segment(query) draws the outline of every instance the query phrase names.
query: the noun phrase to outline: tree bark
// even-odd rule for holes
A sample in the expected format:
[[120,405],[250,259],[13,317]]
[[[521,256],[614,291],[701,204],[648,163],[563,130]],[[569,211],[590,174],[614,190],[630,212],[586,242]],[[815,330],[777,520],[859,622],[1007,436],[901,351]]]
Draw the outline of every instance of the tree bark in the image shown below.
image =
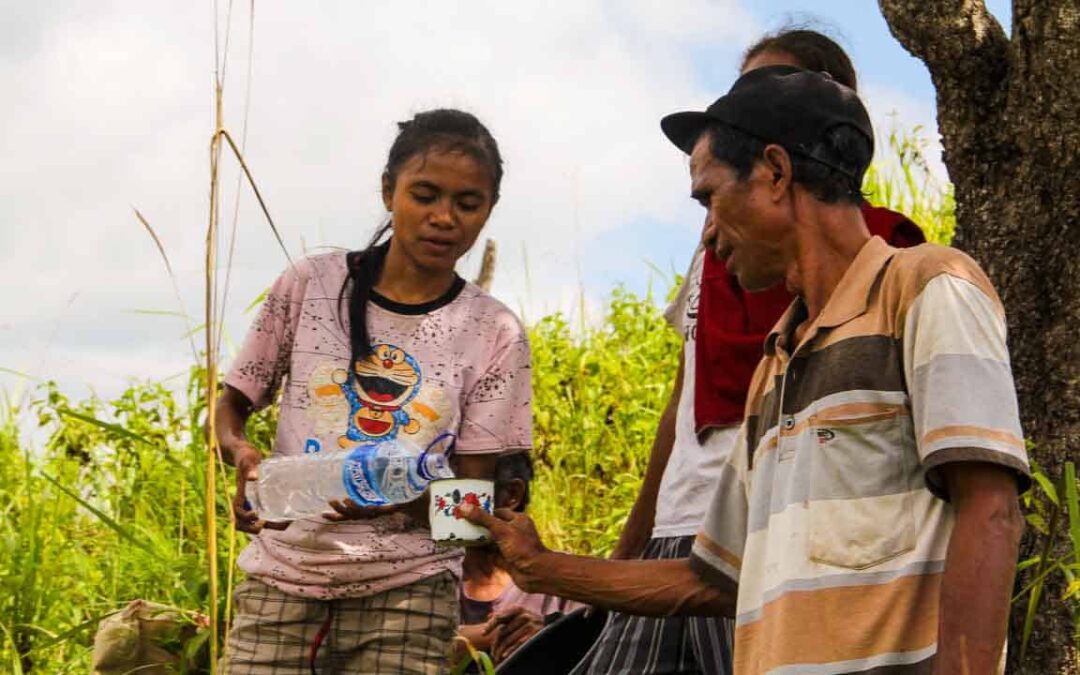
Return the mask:
[[[878,0],[893,35],[928,67],[937,93],[938,121],[944,148],[944,160],[955,188],[958,220],[954,244],[978,260],[997,287],[1007,311],[1012,359],[1025,434],[1036,444],[1032,454],[1048,475],[1057,478],[1072,449],[1080,446],[1080,342],[1075,334],[1080,324],[1080,80],[1075,72],[1080,60],[1080,0],[1013,0],[1012,34],[1008,37],[980,0]],[[1024,664],[1018,658],[1024,607],[1015,607],[1010,624],[1010,673],[1080,673],[1074,648],[1073,626],[1062,598],[1062,585],[1047,588]],[[1029,529],[1020,550],[1023,558],[1037,554],[1035,533]]]

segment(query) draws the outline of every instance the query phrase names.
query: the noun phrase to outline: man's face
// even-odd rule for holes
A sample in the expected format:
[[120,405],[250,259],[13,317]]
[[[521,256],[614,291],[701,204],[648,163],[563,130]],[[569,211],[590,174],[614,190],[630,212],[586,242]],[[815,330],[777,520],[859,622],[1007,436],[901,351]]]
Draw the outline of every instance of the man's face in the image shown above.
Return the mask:
[[725,264],[728,272],[736,276],[741,286],[748,291],[765,290],[784,280],[786,268],[784,251],[792,236],[792,228],[785,225],[780,216],[771,184],[772,175],[763,162],[757,162],[746,180],[740,181],[734,168],[716,160],[711,151],[711,135],[706,133],[696,142],[691,155],[690,168],[692,181],[691,196],[707,210],[703,241]]

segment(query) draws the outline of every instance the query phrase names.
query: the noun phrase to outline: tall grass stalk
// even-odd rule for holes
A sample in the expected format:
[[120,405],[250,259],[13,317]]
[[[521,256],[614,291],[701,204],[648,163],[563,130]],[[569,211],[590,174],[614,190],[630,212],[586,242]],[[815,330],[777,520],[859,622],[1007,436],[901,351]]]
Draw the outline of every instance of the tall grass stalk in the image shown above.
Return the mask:
[[[218,657],[218,621],[217,530],[215,497],[217,490],[216,467],[220,452],[216,434],[217,348],[216,294],[217,234],[219,214],[219,169],[222,151],[222,135],[224,131],[223,108],[223,88],[222,71],[215,69],[215,127],[210,146],[210,184],[209,215],[205,247],[205,294],[204,298],[205,346],[205,379],[204,398],[207,406],[206,435],[207,452],[205,470],[205,512],[207,539],[210,612],[210,670],[212,674],[216,672]],[[215,27],[218,20],[215,2]]]
[[[272,232],[290,264],[292,260],[243,154],[224,124],[224,86],[231,32],[232,4],[230,0],[227,13],[227,27],[223,55],[218,50],[218,4],[214,2],[215,40],[214,117],[215,123],[210,145],[210,194],[208,223],[205,244],[205,383],[207,460],[205,469],[207,537],[210,586],[210,637],[211,673],[215,671],[218,658],[219,617],[218,612],[218,571],[216,511],[214,507],[218,469],[224,475],[224,460],[217,440],[216,419],[220,353],[222,342],[225,298],[218,294],[217,275],[221,196],[220,185],[220,169],[223,150],[226,145],[240,168],[229,252],[229,268],[235,243],[236,222],[239,206],[239,188],[241,178],[246,179]],[[226,610],[223,616],[226,632],[231,619],[231,602],[236,535],[234,522],[229,518]],[[249,3],[249,25],[248,84],[244,109],[243,136],[246,140],[250,98],[250,88],[254,33],[254,0]],[[227,505],[231,502],[227,483],[224,488]]]

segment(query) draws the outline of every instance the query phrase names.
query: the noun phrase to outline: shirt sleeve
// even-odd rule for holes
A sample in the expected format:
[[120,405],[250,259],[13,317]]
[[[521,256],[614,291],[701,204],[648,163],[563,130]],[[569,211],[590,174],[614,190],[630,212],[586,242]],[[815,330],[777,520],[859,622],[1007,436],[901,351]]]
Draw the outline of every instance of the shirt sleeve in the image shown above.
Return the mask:
[[514,316],[507,314],[500,326],[493,355],[487,367],[468,393],[463,406],[457,449],[461,454],[505,452],[532,448],[532,412],[531,357],[528,339],[524,329]]
[[686,304],[692,290],[692,283],[700,283],[699,275],[695,274],[697,267],[701,264],[704,250],[700,245],[695,252],[687,272],[680,285],[672,302],[668,304],[664,310],[663,315],[666,321],[681,334],[684,332],[683,320],[686,313]]
[[702,530],[697,535],[691,549],[690,566],[702,580],[713,585],[724,585],[739,582],[743,555],[747,534],[748,508],[745,461],[747,441],[745,422],[741,427],[732,452],[728,460],[721,469]]
[[904,322],[903,344],[905,377],[909,387],[915,435],[920,459],[925,469],[928,488],[943,499],[948,497],[940,469],[946,463],[972,461],[995,463],[1015,472],[1022,489],[1026,489],[1030,474],[1007,347],[1004,312],[999,303],[973,283],[952,274],[942,273],[930,280],[912,303]]
[[248,398],[256,409],[262,409],[272,402],[289,371],[293,344],[302,308],[307,278],[294,265],[280,275],[269,290],[256,318],[249,329],[242,345],[224,381],[228,385],[238,390]]

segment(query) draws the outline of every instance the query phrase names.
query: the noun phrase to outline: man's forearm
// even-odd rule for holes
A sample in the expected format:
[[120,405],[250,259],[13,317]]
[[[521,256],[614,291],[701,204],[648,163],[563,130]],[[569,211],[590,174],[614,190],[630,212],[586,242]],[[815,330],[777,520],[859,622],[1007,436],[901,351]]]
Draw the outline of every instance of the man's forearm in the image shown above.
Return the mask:
[[633,614],[649,616],[689,615],[734,616],[737,585],[732,582],[729,587],[716,587],[703,582],[691,568],[687,559],[673,560],[607,560],[546,551],[534,560],[526,571],[526,586],[528,591],[555,595],[602,608]]
[[1007,620],[1017,561],[1019,539],[1023,523],[1014,491],[996,495],[988,485],[981,487],[979,497],[957,504],[957,516],[948,549],[940,600],[938,656],[935,665],[935,673],[995,673],[1006,638]]

